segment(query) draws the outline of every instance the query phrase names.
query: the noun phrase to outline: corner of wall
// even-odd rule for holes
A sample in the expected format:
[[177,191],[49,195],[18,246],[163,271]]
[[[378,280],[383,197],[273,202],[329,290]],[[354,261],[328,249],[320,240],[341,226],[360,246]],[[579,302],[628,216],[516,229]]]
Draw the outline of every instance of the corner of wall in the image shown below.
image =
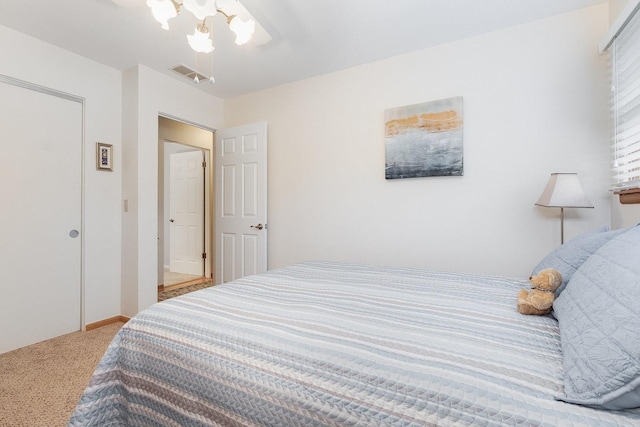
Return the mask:
[[137,313],[138,302],[137,281],[138,272],[137,203],[138,152],[137,148],[138,132],[138,67],[123,71],[122,96],[122,185],[122,261],[121,284],[121,314],[131,317]]
[[612,221],[611,228],[613,229],[629,227],[640,223],[640,204],[630,204],[624,205],[619,202],[619,197],[616,195],[612,195],[611,212]]

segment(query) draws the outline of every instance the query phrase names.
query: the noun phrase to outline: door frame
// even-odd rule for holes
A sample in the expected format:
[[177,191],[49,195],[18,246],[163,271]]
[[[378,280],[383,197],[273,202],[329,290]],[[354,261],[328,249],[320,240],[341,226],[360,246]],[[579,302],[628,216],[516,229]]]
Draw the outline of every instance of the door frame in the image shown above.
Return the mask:
[[[160,157],[164,165],[164,146],[165,142],[174,143],[202,150],[206,158],[207,166],[205,173],[205,213],[204,246],[207,254],[207,258],[204,263],[205,276],[213,279],[215,272],[215,246],[213,245],[214,227],[213,219],[214,217],[214,199],[213,195],[214,183],[214,163],[215,135],[216,130],[193,122],[160,112],[157,119],[164,118],[213,133],[210,147],[204,147],[183,142],[167,139],[158,134],[158,149],[159,153],[157,161],[158,163],[158,180],[160,180],[160,174],[164,174],[164,169],[160,168]],[[164,205],[167,201],[162,198],[163,201],[162,206],[158,205],[158,272],[157,285],[161,285],[163,281],[164,259],[164,248],[165,240],[161,240],[159,236],[164,236],[164,226],[161,215],[160,210],[164,210]],[[162,189],[158,185],[159,193]],[[160,194],[158,196],[160,200]]]

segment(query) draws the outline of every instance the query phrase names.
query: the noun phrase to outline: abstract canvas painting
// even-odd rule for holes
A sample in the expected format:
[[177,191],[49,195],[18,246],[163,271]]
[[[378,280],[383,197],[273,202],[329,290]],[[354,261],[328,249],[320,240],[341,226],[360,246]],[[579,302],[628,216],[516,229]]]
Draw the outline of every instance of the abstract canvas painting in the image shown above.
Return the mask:
[[463,97],[454,97],[435,101],[389,109],[385,110],[385,179],[443,176],[463,176]]

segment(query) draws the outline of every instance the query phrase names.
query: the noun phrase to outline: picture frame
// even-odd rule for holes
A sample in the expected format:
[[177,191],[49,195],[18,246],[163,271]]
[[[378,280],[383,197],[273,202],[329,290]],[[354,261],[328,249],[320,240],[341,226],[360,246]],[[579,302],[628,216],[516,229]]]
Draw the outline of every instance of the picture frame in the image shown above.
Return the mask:
[[385,179],[396,179],[426,177],[463,176],[463,96],[458,96],[450,98],[393,108],[385,110]]
[[96,169],[100,171],[113,171],[113,148],[112,144],[97,142],[96,145]]

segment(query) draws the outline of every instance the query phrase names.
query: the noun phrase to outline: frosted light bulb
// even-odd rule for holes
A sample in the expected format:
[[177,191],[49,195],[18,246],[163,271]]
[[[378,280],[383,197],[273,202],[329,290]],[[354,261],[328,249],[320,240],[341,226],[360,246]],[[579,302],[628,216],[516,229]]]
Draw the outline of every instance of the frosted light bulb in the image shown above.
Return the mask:
[[209,37],[208,31],[206,27],[202,28],[207,32],[202,32],[198,29],[202,27],[197,27],[192,35],[187,35],[188,44],[194,51],[204,53],[209,53],[213,51],[214,47],[212,41]]
[[172,18],[177,16],[178,12],[175,5],[172,0],[147,0],[146,5],[152,9],[152,14],[155,20],[161,24],[163,29],[168,30],[169,28],[168,24],[168,20]]
[[236,38],[235,43],[239,45],[245,44],[251,37],[255,31],[255,21],[249,20],[245,22],[236,16],[229,22],[229,28],[236,34]]

